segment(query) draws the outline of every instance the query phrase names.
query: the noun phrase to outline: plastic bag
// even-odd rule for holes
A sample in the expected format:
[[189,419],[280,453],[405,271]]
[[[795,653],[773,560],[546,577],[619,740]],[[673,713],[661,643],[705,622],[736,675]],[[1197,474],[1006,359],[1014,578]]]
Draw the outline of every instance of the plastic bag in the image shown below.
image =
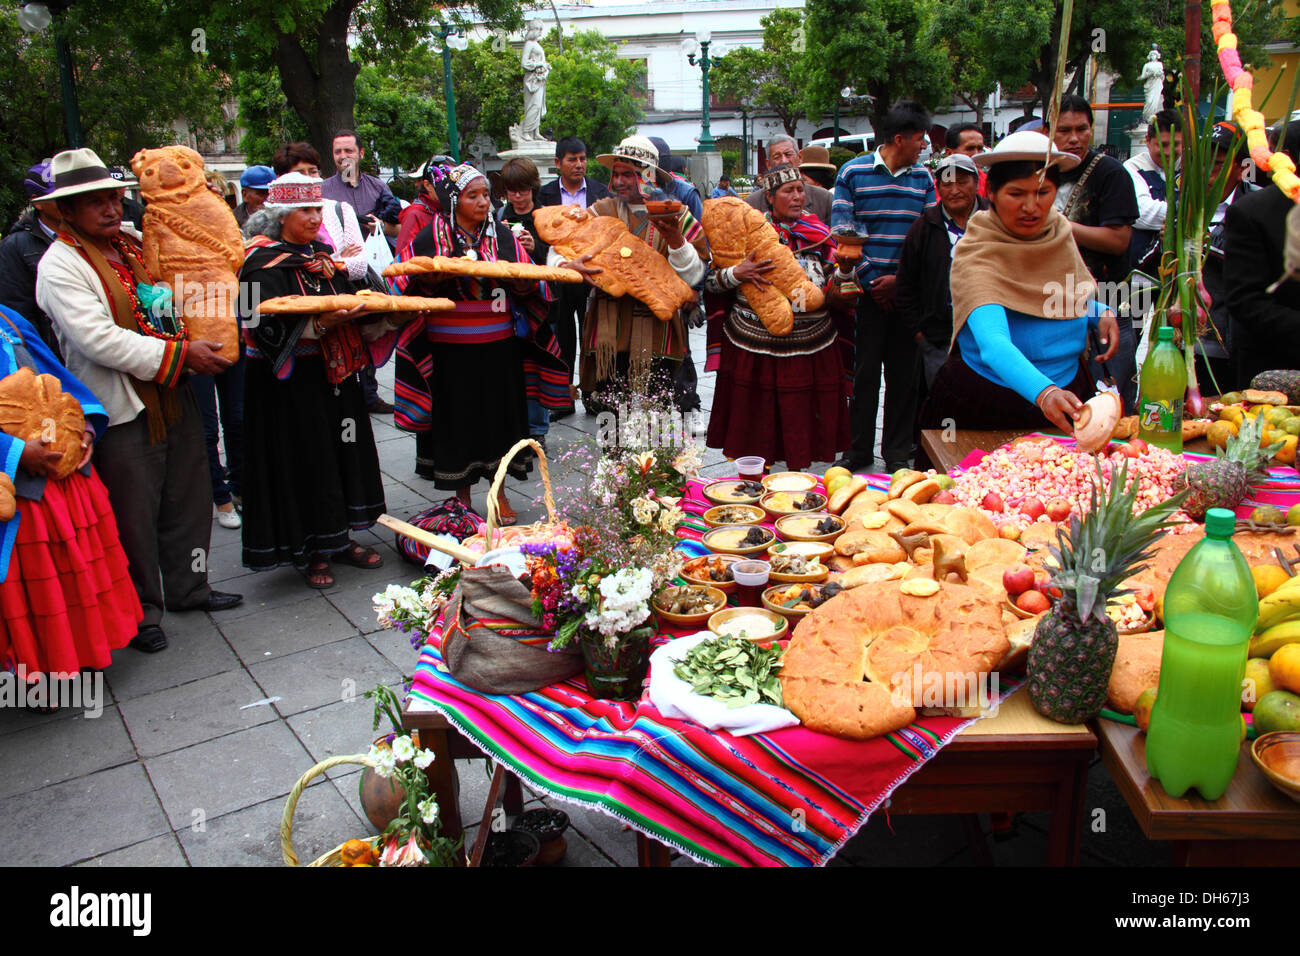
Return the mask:
[[366,238],[364,245],[364,251],[368,264],[379,273],[394,261],[394,254],[381,229],[377,229],[373,234]]

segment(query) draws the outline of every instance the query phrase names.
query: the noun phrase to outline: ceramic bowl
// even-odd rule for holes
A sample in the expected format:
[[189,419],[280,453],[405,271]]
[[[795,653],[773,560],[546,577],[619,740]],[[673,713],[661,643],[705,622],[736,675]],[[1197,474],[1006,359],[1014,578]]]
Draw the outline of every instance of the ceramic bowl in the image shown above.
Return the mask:
[[[711,482],[703,487],[702,492],[707,500],[716,505],[737,504],[757,504],[765,492],[760,483],[743,481],[742,479],[724,479]],[[743,485],[754,485],[754,493],[738,493],[738,488]]]
[[726,594],[718,588],[704,585],[687,585],[681,586],[696,591],[702,591],[712,600],[708,609],[687,614],[674,613],[666,610],[660,605],[660,599],[667,594],[667,590],[658,596],[653,603],[653,609],[661,621],[680,626],[688,626],[703,625],[714,614],[726,606]]
[[[776,540],[776,535],[772,530],[758,525],[727,525],[705,532],[701,542],[710,550],[719,554],[754,555],[766,551]],[[735,542],[755,528],[765,534],[765,539],[760,545],[744,545],[737,543],[729,543],[733,538]]]
[[1300,731],[1274,731],[1257,737],[1251,747],[1251,756],[1257,767],[1276,788],[1296,802],[1300,803]]
[[[714,528],[739,524],[758,524],[766,521],[766,514],[762,508],[756,505],[736,505],[719,505],[705,511],[702,517],[706,524]],[[723,512],[729,512],[732,517],[727,517]]]
[[817,476],[808,473],[787,471],[773,473],[765,476],[760,480],[767,492],[784,491],[788,493],[810,491],[816,488],[820,480]]
[[[763,495],[758,503],[773,521],[784,516],[794,514],[805,514],[824,511],[828,498],[824,493],[808,491],[809,492],[770,492]],[[812,507],[804,508],[794,507],[794,502],[788,499],[807,500],[811,498]]]
[[681,573],[681,577],[690,584],[711,587],[728,594],[734,592],[738,586],[734,580],[718,581],[692,574],[688,567],[696,560],[710,561],[719,560],[728,565],[732,564],[741,559],[740,556],[727,554],[709,554],[701,557],[687,561]]
[[729,622],[746,615],[756,615],[764,618],[772,625],[772,632],[754,635],[746,634],[745,639],[764,642],[783,639],[788,636],[789,624],[786,617],[767,608],[737,607],[718,611],[708,619],[708,628],[716,634],[726,636],[722,628]]
[[[824,512],[813,512],[786,515],[776,520],[775,525],[778,533],[785,541],[831,543],[843,533],[847,525],[843,518]],[[814,532],[812,525],[828,518],[836,527],[835,531],[819,534]]]

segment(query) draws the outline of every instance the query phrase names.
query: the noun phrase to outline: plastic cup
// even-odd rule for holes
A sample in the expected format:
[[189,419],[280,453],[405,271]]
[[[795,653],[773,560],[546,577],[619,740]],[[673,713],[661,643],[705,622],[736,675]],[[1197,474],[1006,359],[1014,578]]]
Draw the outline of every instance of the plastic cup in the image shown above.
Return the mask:
[[744,456],[736,459],[736,464],[740,478],[750,481],[760,481],[763,476],[766,463],[765,458],[754,456]]
[[740,605],[755,607],[761,606],[761,596],[768,583],[771,567],[769,562],[758,560],[743,560],[733,563],[732,568],[733,579],[737,582],[737,598]]

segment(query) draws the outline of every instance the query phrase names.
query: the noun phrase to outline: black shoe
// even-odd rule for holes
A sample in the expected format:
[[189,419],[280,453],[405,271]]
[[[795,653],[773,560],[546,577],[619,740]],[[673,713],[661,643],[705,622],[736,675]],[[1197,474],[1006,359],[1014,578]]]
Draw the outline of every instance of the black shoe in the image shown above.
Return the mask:
[[902,461],[900,462],[890,462],[886,464],[886,473],[891,474],[903,469],[908,469],[912,467],[910,461]]
[[374,401],[368,403],[367,408],[368,412],[372,414],[385,415],[394,413],[395,406],[377,397]]
[[212,589],[206,601],[186,610],[202,610],[212,612],[227,610],[237,606],[243,602],[243,595],[213,590]]
[[155,625],[141,627],[136,636],[131,639],[128,646],[135,650],[147,653],[157,653],[167,648],[168,644],[166,637],[161,628]]
[[555,409],[550,412],[549,421],[554,422],[559,421],[572,416],[576,413],[576,407],[571,405],[565,408]]
[[841,458],[834,462],[834,466],[845,468],[855,474],[870,472],[874,464],[874,459],[856,459],[849,455]]

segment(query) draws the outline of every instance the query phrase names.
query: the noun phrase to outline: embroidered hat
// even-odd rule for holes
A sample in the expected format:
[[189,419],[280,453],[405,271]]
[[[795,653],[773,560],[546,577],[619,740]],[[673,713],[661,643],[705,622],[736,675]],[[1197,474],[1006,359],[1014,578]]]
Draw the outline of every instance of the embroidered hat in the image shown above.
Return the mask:
[[289,172],[272,181],[269,185],[266,207],[273,210],[318,207],[323,206],[321,179],[294,172]]
[[633,135],[625,138],[615,147],[613,153],[597,155],[597,161],[611,170],[616,161],[633,164],[641,168],[644,174],[657,171],[668,173],[659,166],[659,151],[647,136]]
[[802,183],[803,179],[798,167],[788,164],[781,164],[774,167],[765,173],[762,180],[762,188],[768,192],[774,191],[787,183],[797,181]]
[[973,158],[975,166],[986,167],[1005,161],[1023,161],[1040,162],[1044,165],[1057,165],[1064,172],[1076,167],[1080,161],[1077,156],[1057,149],[1043,132],[1021,129],[1004,137],[993,149]]
[[62,151],[54,156],[51,162],[51,176],[53,189],[42,198],[56,200],[84,193],[108,190],[120,190],[124,185],[113,177],[108,168],[93,150],[85,148]]
[[272,168],[264,165],[255,165],[246,168],[240,176],[239,182],[240,188],[247,189],[267,190],[276,177]]

